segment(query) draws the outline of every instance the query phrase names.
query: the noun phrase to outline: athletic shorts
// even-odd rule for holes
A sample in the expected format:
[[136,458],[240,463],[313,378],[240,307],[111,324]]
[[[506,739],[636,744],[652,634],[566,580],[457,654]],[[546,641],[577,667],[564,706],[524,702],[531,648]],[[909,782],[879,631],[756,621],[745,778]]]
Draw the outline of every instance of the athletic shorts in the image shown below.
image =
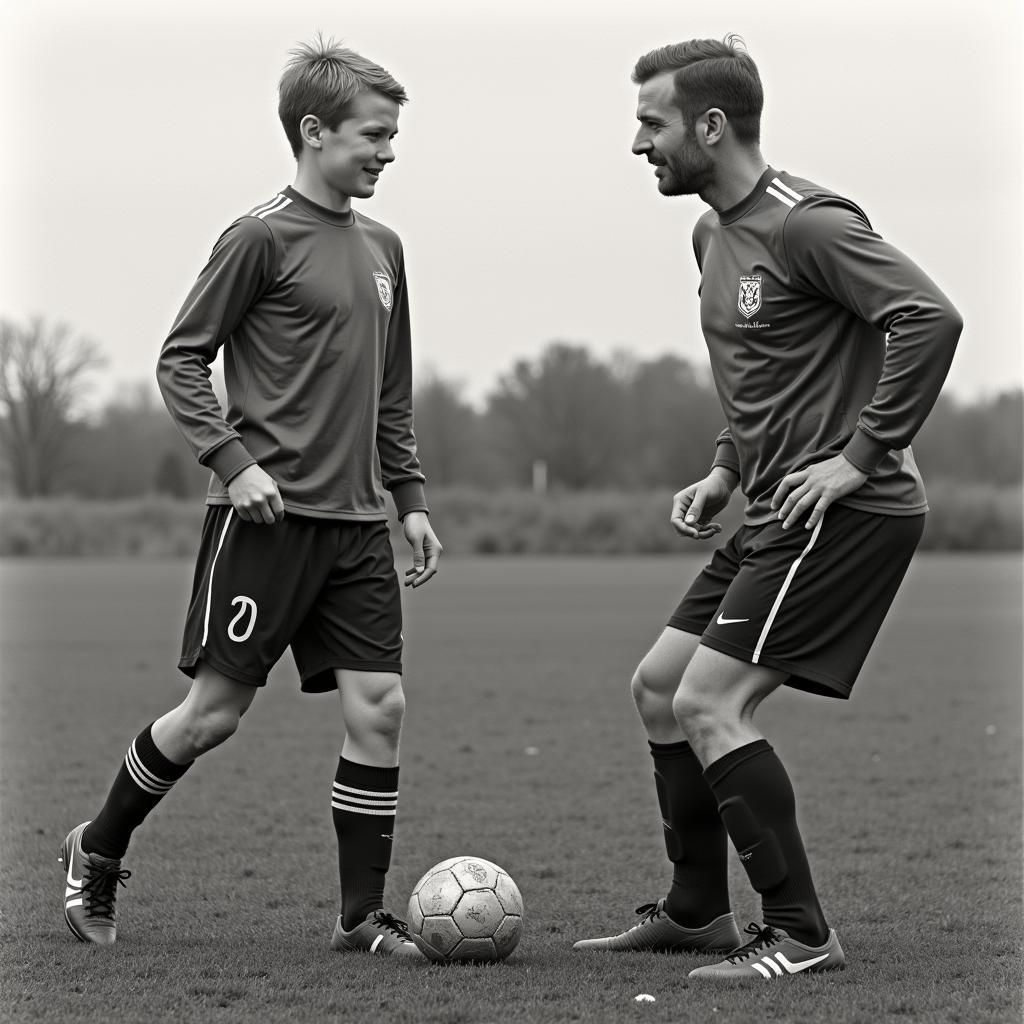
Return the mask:
[[402,623],[401,595],[386,523],[317,519],[286,514],[277,524],[254,524],[241,520],[230,505],[208,506],[195,573],[179,668],[193,678],[200,659],[230,678],[259,687],[265,684],[270,670],[290,645],[304,692],[325,692],[336,688],[333,669],[351,669],[401,673]]
[[789,673],[788,686],[841,699],[848,696],[906,572],[924,528],[924,514],[904,517],[870,513],[832,504],[812,532],[798,526],[783,530],[780,523],[742,527],[713,556],[684,596],[667,625],[700,636],[703,645],[739,659]]

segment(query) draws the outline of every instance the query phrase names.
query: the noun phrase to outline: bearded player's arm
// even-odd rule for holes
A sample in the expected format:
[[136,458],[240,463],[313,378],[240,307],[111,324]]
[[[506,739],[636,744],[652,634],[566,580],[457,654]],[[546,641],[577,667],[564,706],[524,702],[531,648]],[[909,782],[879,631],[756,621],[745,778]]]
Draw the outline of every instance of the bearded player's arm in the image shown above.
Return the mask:
[[840,454],[787,475],[780,483],[771,503],[787,529],[801,521],[811,530],[831,503],[859,489],[888,452],[908,447],[935,403],[947,375],[964,324],[959,313],[942,291],[912,260],[873,231],[862,213],[851,203],[833,198],[812,198],[800,203],[787,218],[784,240],[794,284],[826,294],[888,337],[882,370],[872,399],[860,412],[851,438]]

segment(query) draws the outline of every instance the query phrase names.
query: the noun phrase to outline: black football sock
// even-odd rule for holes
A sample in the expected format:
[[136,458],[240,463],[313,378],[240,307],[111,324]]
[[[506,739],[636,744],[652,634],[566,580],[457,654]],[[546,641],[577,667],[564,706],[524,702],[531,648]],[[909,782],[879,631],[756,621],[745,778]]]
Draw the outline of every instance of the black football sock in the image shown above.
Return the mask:
[[705,775],[717,798],[722,819],[754,888],[761,895],[764,923],[784,930],[797,941],[816,946],[827,940],[829,930],[819,904],[796,818],[794,791],[785,768],[766,740],[758,740],[730,752],[708,766]]
[[156,746],[152,738],[151,725],[146,727],[132,743],[109,792],[103,809],[82,833],[82,847],[84,851],[118,859],[126,852],[132,832],[167,793],[192,764],[179,765],[166,758]]
[[398,795],[398,767],[378,767],[359,764],[340,757],[332,797],[332,814],[338,841],[343,928],[350,931],[373,911],[382,908],[386,874],[390,865]]
[[702,927],[729,910],[727,858],[728,838],[719,813],[717,801],[705,779],[702,765],[687,741],[660,745],[649,740],[667,854],[673,866],[672,883],[666,898],[665,908],[670,918],[684,927]]

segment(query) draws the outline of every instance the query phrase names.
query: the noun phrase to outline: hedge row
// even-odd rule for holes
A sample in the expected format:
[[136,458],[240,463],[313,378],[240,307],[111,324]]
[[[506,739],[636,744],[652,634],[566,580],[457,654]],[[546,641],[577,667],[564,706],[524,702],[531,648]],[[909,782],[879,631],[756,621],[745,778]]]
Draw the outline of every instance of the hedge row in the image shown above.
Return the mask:
[[[671,492],[563,492],[540,495],[519,491],[483,491],[467,488],[431,490],[432,520],[448,554],[646,554],[678,551],[686,547],[668,525]],[[198,502],[149,497],[115,502],[91,502],[70,498],[24,501],[6,499],[0,503],[0,556],[27,557],[109,556],[190,557],[195,553],[204,510]],[[923,547],[932,550],[1021,551],[1022,545],[1022,489],[934,480],[928,487],[931,506]],[[735,502],[720,518],[727,531],[739,524],[741,508]]]

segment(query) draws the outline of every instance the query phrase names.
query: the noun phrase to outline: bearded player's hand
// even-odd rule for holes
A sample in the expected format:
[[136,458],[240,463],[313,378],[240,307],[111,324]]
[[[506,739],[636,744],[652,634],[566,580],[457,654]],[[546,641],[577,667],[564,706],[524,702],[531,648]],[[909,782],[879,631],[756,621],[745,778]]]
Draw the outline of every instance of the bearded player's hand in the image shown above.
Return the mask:
[[868,475],[854,466],[841,454],[786,475],[780,483],[772,499],[772,507],[785,530],[794,525],[806,514],[805,529],[812,529],[820,520],[825,511],[832,502],[857,490],[867,481]]
[[721,532],[721,525],[710,520],[726,507],[738,482],[737,474],[722,467],[716,467],[706,478],[691,485],[674,495],[671,519],[672,525],[680,535],[693,539],[702,540],[708,539]]

